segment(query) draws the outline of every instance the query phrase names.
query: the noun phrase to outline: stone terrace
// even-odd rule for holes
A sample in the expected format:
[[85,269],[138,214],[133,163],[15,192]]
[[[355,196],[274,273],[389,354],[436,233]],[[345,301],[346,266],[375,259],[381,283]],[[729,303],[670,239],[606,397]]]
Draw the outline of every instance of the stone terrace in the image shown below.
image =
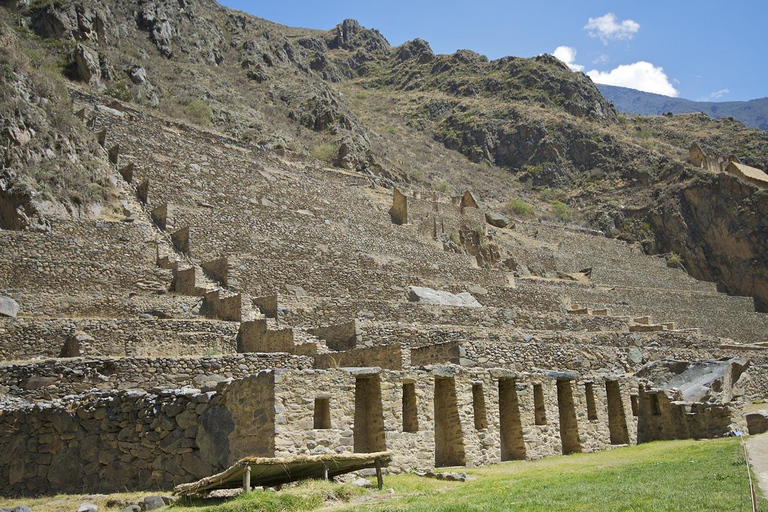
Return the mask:
[[[95,218],[52,222],[50,233],[0,231],[0,292],[19,301],[19,318],[0,320],[0,402],[10,416],[31,420],[24,428],[47,440],[48,416],[57,417],[64,396],[94,390],[196,386],[209,390],[228,378],[244,379],[264,369],[265,397],[283,396],[291,411],[278,404],[267,415],[271,421],[297,420],[287,429],[275,428],[269,454],[313,453],[322,446],[350,452],[356,413],[343,398],[315,395],[321,383],[343,382],[346,398],[372,395],[398,424],[387,426],[386,446],[404,447],[415,441],[401,415],[407,393],[421,389],[419,419],[427,425],[428,451],[397,462],[395,470],[470,460],[439,455],[438,409],[456,405],[442,403],[446,379],[459,378],[462,422],[450,426],[477,446],[476,463],[570,452],[566,441],[560,442],[570,419],[549,429],[535,419],[536,388],[547,371],[576,370],[549,377],[549,416],[556,416],[561,385],[592,374],[577,389],[580,421],[595,433],[594,450],[611,446],[606,424],[589,413],[593,383],[599,381],[605,401],[615,379],[623,379],[649,360],[719,358],[745,354],[753,360],[746,391],[752,398],[764,397],[768,382],[768,360],[762,347],[738,345],[765,341],[768,317],[752,312],[751,301],[719,294],[711,283],[702,283],[627,244],[558,226],[525,222],[508,229],[472,225],[482,212],[461,217],[446,197],[433,212],[425,199],[417,203],[430,219],[396,226],[389,215],[393,192],[376,179],[300,164],[262,149],[136,111],[92,110],[98,100],[81,97],[94,129],[106,130],[105,148],[119,147],[114,180],[121,193],[123,213],[103,212]],[[152,434],[152,450],[175,449],[175,481],[187,481],[227,462],[199,457],[218,457],[210,439],[199,437],[190,411],[178,425],[155,409],[150,424],[161,423],[187,444],[170,449]],[[540,274],[523,278],[501,268],[479,268],[475,257],[446,251],[429,230],[430,222],[456,227],[458,217],[501,252]],[[472,420],[482,405],[499,412],[503,398],[515,385],[524,404],[528,444],[542,433],[542,448],[511,456],[515,449],[504,445],[501,418],[491,419],[493,435],[484,440],[484,427]],[[123,414],[116,414],[109,426],[109,447],[119,446],[120,436],[132,439],[131,456],[140,459],[145,476],[157,479],[161,468],[149,467],[149,456]],[[410,285],[473,295],[480,307],[458,307],[408,302]],[[344,410],[344,421],[334,425],[331,442],[311,411],[329,400]],[[126,400],[147,411],[172,395],[158,390],[156,399],[144,394],[98,395],[105,404]],[[129,464],[115,465],[109,461],[87,466],[87,483],[130,471]],[[182,408],[205,411],[212,396],[189,391]],[[575,282],[562,276],[591,267],[591,281]],[[627,405],[638,389],[624,381],[620,392]],[[84,414],[90,429],[99,423],[89,408]],[[40,452],[34,458],[48,471],[48,454]],[[39,489],[15,479],[14,489]],[[307,394],[294,397],[288,381]],[[77,354],[63,350],[76,339]],[[339,366],[380,368],[339,371]],[[372,433],[362,451],[377,444]],[[88,451],[99,444],[88,434]],[[511,402],[504,417],[514,418]]]

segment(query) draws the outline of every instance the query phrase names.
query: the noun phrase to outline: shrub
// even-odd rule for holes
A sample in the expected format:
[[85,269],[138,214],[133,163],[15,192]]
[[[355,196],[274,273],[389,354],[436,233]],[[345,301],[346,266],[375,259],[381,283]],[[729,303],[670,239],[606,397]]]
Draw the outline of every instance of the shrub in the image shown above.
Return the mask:
[[684,262],[682,256],[676,253],[672,252],[666,256],[667,262],[667,267],[672,268],[684,268]]
[[312,147],[310,152],[313,158],[323,161],[328,162],[332,162],[336,155],[337,151],[336,147],[332,144],[328,143],[322,143]]
[[564,203],[560,201],[553,201],[551,204],[552,212],[556,218],[562,221],[569,221],[573,219],[573,214],[570,208]]
[[453,188],[450,184],[443,180],[442,181],[435,185],[434,188],[437,192],[440,192],[445,194],[449,194],[453,192]]
[[534,211],[532,206],[528,203],[518,199],[512,199],[508,202],[507,206],[510,211],[517,215],[529,217],[529,216],[533,216]]
[[213,115],[212,110],[209,104],[202,100],[194,100],[185,106],[184,111],[190,121],[202,126],[207,126],[211,124]]

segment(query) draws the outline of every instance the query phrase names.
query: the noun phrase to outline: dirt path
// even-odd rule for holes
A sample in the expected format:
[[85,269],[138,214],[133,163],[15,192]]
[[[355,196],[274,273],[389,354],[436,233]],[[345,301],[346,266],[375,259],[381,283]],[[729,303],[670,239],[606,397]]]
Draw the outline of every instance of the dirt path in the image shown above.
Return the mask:
[[756,482],[766,499],[768,499],[768,433],[758,435],[754,435],[747,437],[746,441],[749,458],[758,481]]

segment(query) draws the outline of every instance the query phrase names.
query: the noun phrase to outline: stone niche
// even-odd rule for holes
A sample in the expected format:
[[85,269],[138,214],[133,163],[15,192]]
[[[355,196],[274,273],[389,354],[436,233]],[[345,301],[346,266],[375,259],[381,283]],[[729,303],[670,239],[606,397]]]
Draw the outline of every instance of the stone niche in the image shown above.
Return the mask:
[[261,313],[268,318],[277,318],[278,312],[278,295],[276,294],[253,298],[251,300],[253,306],[258,308]]
[[393,203],[391,209],[389,211],[392,223],[399,225],[404,225],[408,223],[408,199],[399,189],[395,188],[393,190]]

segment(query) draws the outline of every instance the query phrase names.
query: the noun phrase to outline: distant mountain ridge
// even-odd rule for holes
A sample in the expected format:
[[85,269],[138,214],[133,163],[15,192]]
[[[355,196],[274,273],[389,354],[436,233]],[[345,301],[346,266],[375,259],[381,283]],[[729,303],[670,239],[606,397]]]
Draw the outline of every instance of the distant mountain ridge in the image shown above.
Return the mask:
[[612,102],[619,111],[626,113],[644,115],[659,115],[670,112],[674,114],[702,112],[714,118],[732,117],[749,127],[768,131],[768,97],[746,101],[718,102],[701,102],[644,92],[628,88],[606,85],[596,85],[600,91],[608,101]]

